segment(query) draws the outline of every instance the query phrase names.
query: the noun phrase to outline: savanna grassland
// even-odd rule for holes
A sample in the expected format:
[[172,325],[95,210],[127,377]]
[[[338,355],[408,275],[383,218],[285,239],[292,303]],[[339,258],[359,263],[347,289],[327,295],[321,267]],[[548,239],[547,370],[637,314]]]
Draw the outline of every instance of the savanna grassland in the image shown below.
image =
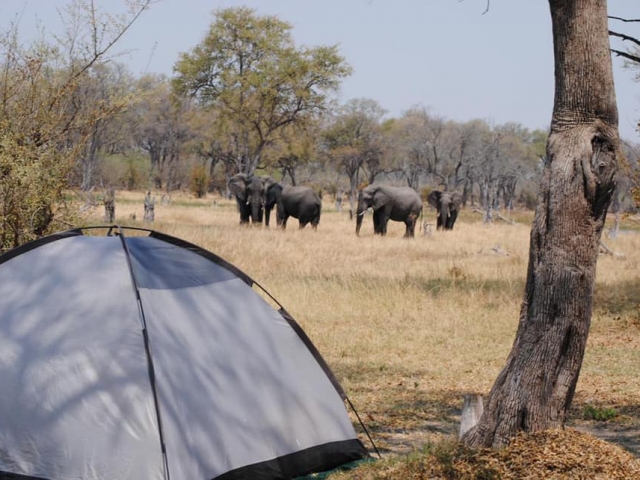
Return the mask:
[[[200,200],[176,194],[166,206],[156,201],[154,224],[142,222],[144,193],[122,193],[116,195],[116,221],[121,224],[147,227],[185,239],[215,253],[242,269],[280,302],[304,328],[339,379],[383,455],[403,454],[456,436],[464,393],[487,394],[505,361],[515,335],[527,266],[531,212],[517,212],[511,217],[517,224],[497,220],[490,226],[483,225],[481,214],[463,209],[454,230],[423,235],[421,230],[413,240],[402,239],[405,225],[391,221],[387,237],[374,236],[371,216],[365,217],[360,237],[355,237],[355,224],[344,209],[341,213],[326,198],[318,231],[297,229],[297,220],[290,219],[286,230],[239,226],[235,202],[215,196]],[[617,440],[631,450],[638,446],[623,433],[640,425],[640,383],[638,379],[640,360],[640,300],[639,293],[640,235],[633,231],[636,224],[626,219],[616,240],[603,236],[603,242],[618,255],[602,254],[599,259],[591,332],[572,411],[571,425]],[[102,224],[103,207],[97,207],[83,217],[84,225]],[[435,223],[435,213],[426,207],[423,220]],[[363,443],[371,447],[363,433]]]

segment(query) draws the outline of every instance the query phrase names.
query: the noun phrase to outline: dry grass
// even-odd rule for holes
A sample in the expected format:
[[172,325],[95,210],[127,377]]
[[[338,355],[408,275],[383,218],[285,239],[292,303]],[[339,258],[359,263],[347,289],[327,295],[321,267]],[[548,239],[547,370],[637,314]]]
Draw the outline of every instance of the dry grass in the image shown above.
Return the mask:
[[[291,218],[287,230],[239,227],[235,203],[221,198],[198,200],[177,194],[169,205],[156,204],[156,222],[151,225],[141,223],[143,193],[117,193],[116,220],[123,225],[147,226],[202,246],[236,265],[263,286],[297,319],[333,369],[383,452],[400,453],[419,448],[421,444],[455,435],[463,393],[487,393],[502,366],[514,339],[527,265],[531,213],[519,213],[517,226],[498,221],[489,227],[482,224],[480,215],[464,210],[453,232],[435,232],[429,238],[418,234],[414,240],[403,240],[404,225],[390,221],[388,236],[382,238],[374,235],[370,216],[365,218],[360,238],[346,211],[338,212],[326,201],[318,230],[297,230],[297,221]],[[608,246],[625,257],[600,256],[591,333],[574,405],[573,424],[584,425],[582,414],[585,405],[616,409],[615,425],[638,425],[639,419],[637,369],[630,366],[640,364],[640,307],[637,294],[640,253],[640,235],[624,234],[613,240],[604,239]],[[102,224],[102,208],[96,209],[86,217],[86,224]],[[426,209],[425,218],[434,222],[434,213]]]
[[484,480],[565,480],[569,479],[626,480],[640,478],[640,460],[616,446],[587,434],[571,429],[561,430],[549,430],[529,435],[518,435],[508,447],[497,451],[488,449],[469,450],[451,441],[428,445],[420,452],[409,456],[403,461],[392,459],[363,465],[355,471],[339,472],[329,477],[333,480],[369,480],[390,479],[414,480],[453,479]]

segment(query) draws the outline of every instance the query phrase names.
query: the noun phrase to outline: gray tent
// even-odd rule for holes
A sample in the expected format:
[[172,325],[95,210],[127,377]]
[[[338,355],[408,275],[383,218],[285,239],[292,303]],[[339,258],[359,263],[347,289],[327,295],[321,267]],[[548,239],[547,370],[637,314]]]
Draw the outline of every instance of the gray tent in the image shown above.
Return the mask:
[[87,235],[77,229],[33,241],[0,256],[0,478],[64,480],[73,479],[138,480],[285,479],[332,468],[368,455],[357,437],[345,408],[343,392],[328,367],[299,326],[282,308],[273,308],[253,287],[254,283],[247,275],[213,254],[186,242],[151,230],[110,228],[105,236]]

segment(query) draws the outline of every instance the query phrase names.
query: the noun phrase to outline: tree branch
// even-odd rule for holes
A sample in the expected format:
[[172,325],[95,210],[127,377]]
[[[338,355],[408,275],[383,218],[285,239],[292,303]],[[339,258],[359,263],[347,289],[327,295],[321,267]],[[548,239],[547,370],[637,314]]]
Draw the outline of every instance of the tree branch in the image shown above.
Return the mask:
[[610,51],[618,56],[621,56],[628,59],[640,64],[640,57],[624,52],[618,50],[612,49]]
[[627,22],[640,22],[640,19],[627,19],[619,17],[613,16],[608,16],[609,19],[620,20],[618,21]]
[[626,40],[630,41],[635,44],[639,46],[640,46],[640,40],[637,39],[624,34],[619,33],[609,30],[609,35],[621,38],[623,41]]
[[[108,41],[106,46],[98,46],[96,43],[94,38],[94,48],[93,57],[77,72],[71,76],[69,83],[77,79],[93,66],[105,53],[111,49],[130,28],[137,20],[141,15],[152,4],[157,0],[144,0],[139,4],[135,5],[135,10],[132,14],[131,18],[121,28],[112,39]],[[94,22],[92,26],[95,36],[95,18],[96,8],[92,1],[91,3],[90,12]]]

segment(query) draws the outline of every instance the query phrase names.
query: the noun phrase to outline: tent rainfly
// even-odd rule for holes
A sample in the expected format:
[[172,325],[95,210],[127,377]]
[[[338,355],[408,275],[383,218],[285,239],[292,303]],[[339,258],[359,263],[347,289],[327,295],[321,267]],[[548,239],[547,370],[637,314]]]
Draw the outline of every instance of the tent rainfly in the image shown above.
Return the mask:
[[284,309],[272,307],[252,286],[256,283],[244,273],[212,253],[173,237],[145,229],[123,229],[114,226],[103,236],[86,234],[80,228],[42,238],[0,255],[0,479],[183,480],[288,479],[333,468],[369,456],[358,439],[346,409],[344,392],[308,337]]

